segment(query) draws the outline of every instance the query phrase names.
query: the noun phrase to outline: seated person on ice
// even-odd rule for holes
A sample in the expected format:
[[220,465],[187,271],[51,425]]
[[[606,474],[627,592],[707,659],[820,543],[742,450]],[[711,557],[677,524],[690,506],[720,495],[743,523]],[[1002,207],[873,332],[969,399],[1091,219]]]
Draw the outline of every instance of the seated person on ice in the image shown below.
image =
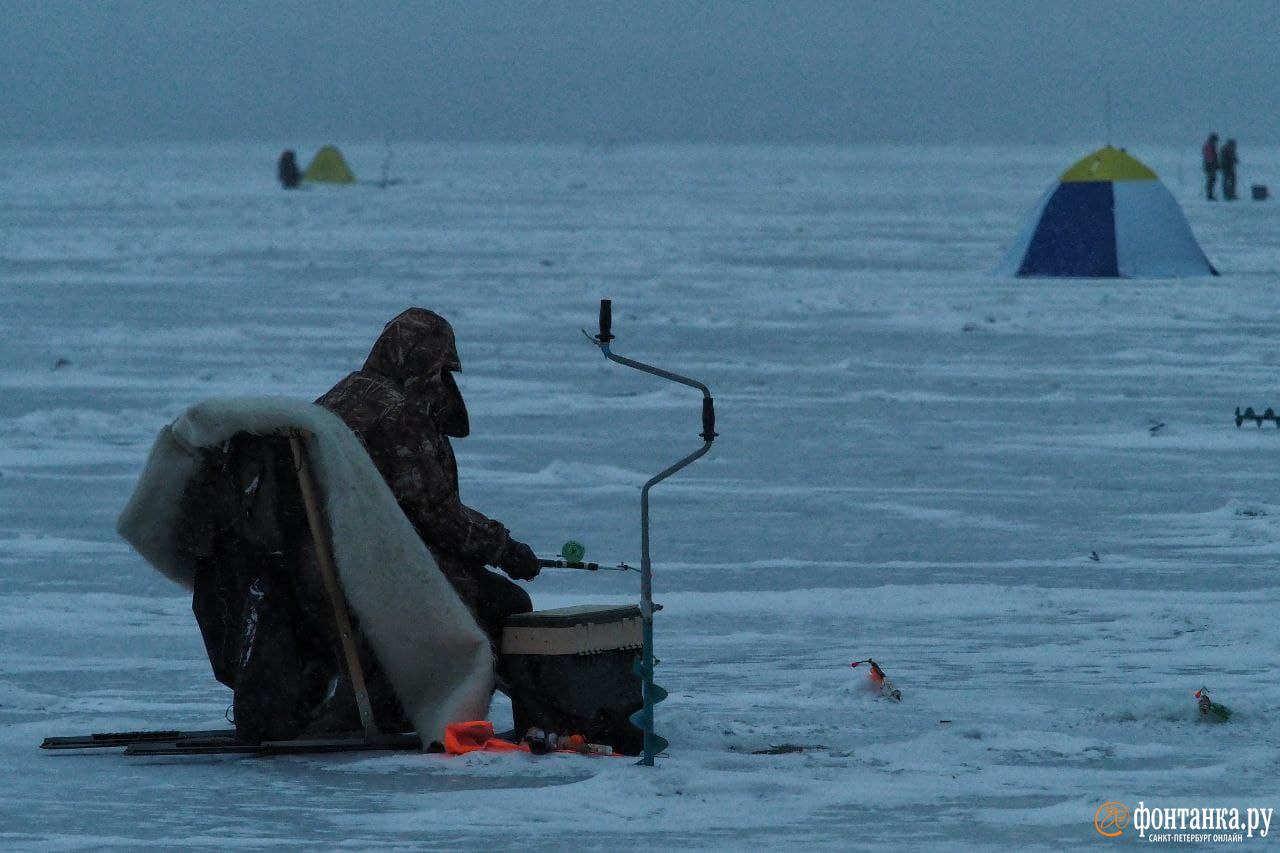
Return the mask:
[[[192,604],[216,678],[234,690],[233,709],[237,733],[246,740],[284,740],[306,735],[361,729],[354,689],[341,672],[337,628],[322,584],[287,437],[241,433],[207,450],[200,477],[182,487],[181,529],[173,537],[191,568]],[[456,463],[449,439],[469,434],[467,410],[451,373],[461,368],[450,324],[433,312],[411,307],[386,325],[361,370],[350,374],[316,402],[351,428],[447,582],[487,637],[495,659],[506,617],[532,610],[530,596],[519,586],[484,567],[492,564],[517,580],[531,580],[541,567],[530,546],[512,538],[505,526],[464,505],[459,498]],[[414,727],[396,687],[352,613],[359,658],[376,726],[383,731],[411,731]]]
[[300,185],[302,178],[302,173],[296,161],[295,151],[287,148],[281,155],[278,161],[278,178],[283,188],[288,189],[296,188]]
[[531,598],[521,587],[484,567],[491,564],[517,580],[532,580],[540,571],[539,561],[529,546],[511,537],[506,527],[461,503],[456,462],[449,438],[469,435],[469,420],[465,403],[451,374],[461,369],[451,325],[436,313],[422,308],[409,308],[387,324],[360,371],[350,374],[315,402],[337,414],[361,440],[404,511],[443,572],[498,649],[504,622],[509,615],[532,611]]

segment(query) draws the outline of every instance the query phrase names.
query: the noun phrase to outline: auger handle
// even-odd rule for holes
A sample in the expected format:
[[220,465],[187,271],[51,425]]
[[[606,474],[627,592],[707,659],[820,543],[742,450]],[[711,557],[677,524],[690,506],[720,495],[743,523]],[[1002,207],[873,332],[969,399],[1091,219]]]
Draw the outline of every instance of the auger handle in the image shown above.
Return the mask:
[[603,345],[608,344],[614,337],[611,333],[611,299],[601,299],[599,313],[599,333],[596,338],[597,342]]

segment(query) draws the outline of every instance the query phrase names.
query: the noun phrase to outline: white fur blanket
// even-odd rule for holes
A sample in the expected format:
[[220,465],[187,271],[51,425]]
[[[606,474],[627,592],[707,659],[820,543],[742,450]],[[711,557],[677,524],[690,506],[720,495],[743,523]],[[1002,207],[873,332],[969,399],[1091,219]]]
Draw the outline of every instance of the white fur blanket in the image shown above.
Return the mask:
[[494,681],[493,662],[487,637],[437,566],[355,434],[338,417],[320,406],[286,398],[249,397],[210,400],[194,405],[158,434],[134,491],[117,522],[117,530],[152,566],[190,590],[195,568],[180,557],[174,541],[183,491],[200,467],[199,448],[215,447],[239,432],[267,434],[291,428],[308,432],[307,454],[330,531],[332,552],[347,599],[424,744],[442,740],[447,723],[486,718]]

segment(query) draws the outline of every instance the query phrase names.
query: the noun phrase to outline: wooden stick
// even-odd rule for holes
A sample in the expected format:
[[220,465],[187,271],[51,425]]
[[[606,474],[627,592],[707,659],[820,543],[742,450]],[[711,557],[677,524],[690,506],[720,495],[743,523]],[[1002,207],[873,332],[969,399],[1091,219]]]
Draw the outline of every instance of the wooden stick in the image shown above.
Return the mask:
[[367,740],[376,740],[380,735],[374,717],[362,667],[360,663],[353,630],[320,513],[314,485],[299,432],[292,430],[288,433],[309,527],[315,544],[317,563],[338,630],[346,672],[353,689],[362,726]]

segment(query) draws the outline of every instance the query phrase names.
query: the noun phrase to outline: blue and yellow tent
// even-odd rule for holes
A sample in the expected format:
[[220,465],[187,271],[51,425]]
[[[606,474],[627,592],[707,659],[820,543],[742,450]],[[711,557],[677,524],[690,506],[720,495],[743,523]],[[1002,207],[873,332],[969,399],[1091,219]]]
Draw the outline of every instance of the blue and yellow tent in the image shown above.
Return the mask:
[[1209,276],[1218,274],[1198,244],[1177,201],[1150,168],[1122,150],[1107,146],[1085,157],[1065,171],[1040,201],[1032,218],[1007,253],[996,273],[1026,277],[1153,278]]

